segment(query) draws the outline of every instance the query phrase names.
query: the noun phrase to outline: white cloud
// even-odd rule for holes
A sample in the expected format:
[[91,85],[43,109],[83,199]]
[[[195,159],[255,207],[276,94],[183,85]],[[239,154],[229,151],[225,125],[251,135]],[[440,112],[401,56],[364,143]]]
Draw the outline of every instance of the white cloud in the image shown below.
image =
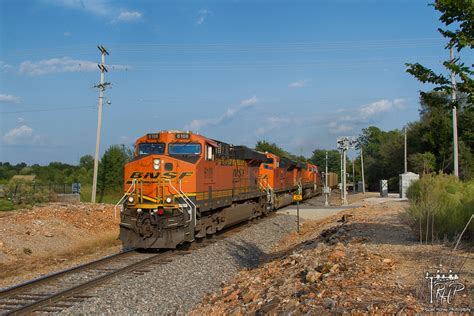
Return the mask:
[[207,18],[212,12],[210,10],[206,9],[203,9],[199,10],[196,22],[197,25],[200,25],[204,23]]
[[72,36],[72,33],[68,32],[64,32],[63,34],[65,37],[69,37]]
[[3,139],[4,143],[9,144],[15,144],[24,140],[30,139],[33,133],[33,129],[26,125],[24,124],[20,126],[12,129],[5,134],[2,139]]
[[13,69],[14,67],[11,65],[4,63],[6,62],[0,61],[0,70],[1,72],[5,72],[5,73]]
[[189,124],[185,126],[185,130],[198,131],[205,127],[212,126],[216,126],[222,123],[226,122],[235,116],[235,115],[244,110],[253,107],[261,101],[255,96],[251,97],[252,98],[242,100],[239,105],[239,106],[227,109],[225,113],[219,117],[215,118],[201,119],[192,120]]
[[72,9],[79,9],[97,15],[104,16],[108,15],[112,7],[108,4],[106,0],[42,0],[46,3],[50,3]]
[[395,109],[402,109],[405,105],[405,99],[396,99],[392,101],[384,99],[369,104],[361,107],[358,112],[359,116],[363,119],[368,119],[386,112],[389,112]]
[[255,96],[251,97],[252,98],[242,100],[240,103],[241,106],[252,106],[257,104],[261,101]]
[[21,125],[22,124],[26,123],[26,120],[24,118],[20,117],[18,117],[18,121]]
[[298,80],[295,82],[290,83],[288,86],[290,88],[302,88],[307,86],[308,80],[306,79],[302,79],[304,80]]
[[139,20],[142,16],[142,13],[135,11],[131,11],[120,9],[113,5],[113,1],[103,0],[43,0],[44,3],[58,5],[70,9],[75,9],[82,10],[89,13],[100,16],[107,17],[116,17],[111,21],[112,23],[119,22],[127,22]]
[[116,20],[126,22],[136,21],[142,18],[142,13],[135,11],[121,11]]
[[332,122],[327,125],[329,133],[332,134],[342,133],[351,131],[355,128],[352,126],[350,126],[345,124],[341,122]]
[[264,123],[260,127],[256,129],[255,134],[256,136],[260,136],[264,135],[273,130],[281,129],[281,128],[289,125],[293,123],[297,120],[291,118],[273,117],[269,117],[267,118],[266,118]]
[[17,96],[5,94],[0,94],[0,102],[5,103],[13,103],[17,104],[21,102],[21,98]]
[[[91,61],[74,59],[67,57],[60,58],[56,58],[41,60],[37,62],[25,61],[20,64],[19,69],[19,73],[22,74],[32,75],[32,76],[49,74],[53,73],[72,72],[85,72],[98,71],[97,63]],[[119,70],[127,70],[130,66],[122,65],[108,65],[108,69]]]
[[332,122],[327,125],[330,133],[334,134],[337,133],[341,133],[350,131],[359,126],[360,127],[371,123],[375,123],[379,121],[384,113],[387,113],[402,109],[406,107],[406,101],[403,99],[397,99],[391,100],[383,99],[361,106],[354,111],[344,110],[350,114],[335,117]]

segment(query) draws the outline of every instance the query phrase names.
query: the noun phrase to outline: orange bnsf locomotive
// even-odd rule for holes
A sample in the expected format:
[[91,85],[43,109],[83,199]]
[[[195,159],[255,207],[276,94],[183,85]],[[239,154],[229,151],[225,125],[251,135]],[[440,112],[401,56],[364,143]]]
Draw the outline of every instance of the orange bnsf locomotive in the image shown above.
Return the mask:
[[201,136],[190,132],[172,131],[163,131],[159,133],[148,134],[138,139],[135,144],[134,159],[126,165],[124,170],[125,196],[121,213],[120,237],[125,247],[144,248],[174,248],[178,245],[211,235],[226,227],[261,216],[280,207],[291,204],[293,194],[298,193],[308,198],[320,193],[321,180],[316,166],[297,162],[267,153],[261,153],[243,146],[235,146]]

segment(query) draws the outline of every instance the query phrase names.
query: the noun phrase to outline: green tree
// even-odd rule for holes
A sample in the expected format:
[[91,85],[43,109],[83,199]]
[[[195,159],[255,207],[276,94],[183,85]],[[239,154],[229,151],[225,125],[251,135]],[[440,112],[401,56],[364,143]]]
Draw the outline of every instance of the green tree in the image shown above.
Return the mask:
[[87,170],[93,169],[94,161],[94,159],[92,155],[85,155],[81,157],[79,163],[79,167],[84,168]]
[[362,131],[362,133],[359,137],[359,147],[363,148],[366,179],[369,189],[375,191],[379,190],[379,180],[388,178],[390,190],[398,190],[398,180],[399,174],[403,172],[403,132],[396,130],[385,132],[374,126],[370,126]]
[[335,150],[314,149],[312,156],[309,159],[310,162],[318,166],[320,172],[325,171],[325,163],[326,151],[328,154],[328,172],[334,172],[339,174],[341,165],[341,159],[339,151]]
[[286,151],[277,145],[278,144],[268,142],[264,140],[261,141],[258,141],[255,147],[255,150],[262,152],[268,152],[276,155],[280,157],[286,157],[286,158],[298,161],[305,162],[308,160],[303,156],[302,155],[298,156],[292,154]]
[[115,193],[120,192],[123,188],[124,166],[131,158],[131,151],[123,145],[111,145],[106,151],[102,157],[100,162],[98,179],[99,201],[101,202],[106,193]]
[[[466,47],[472,49],[474,45],[474,1],[470,0],[436,0],[432,6],[441,13],[440,20],[447,28],[437,30],[449,41],[445,48],[454,48],[459,52]],[[448,60],[443,62],[444,67],[450,72],[454,72],[460,80],[456,87],[457,90],[466,94],[470,104],[474,103],[474,81],[471,77],[474,73],[471,65],[461,62],[460,57],[453,60]],[[449,93],[452,91],[451,81],[448,74],[437,74],[432,70],[418,63],[407,63],[407,72],[416,77],[419,81],[436,85],[435,91],[443,91]]]
[[411,168],[415,173],[421,174],[425,174],[430,173],[435,170],[436,166],[436,160],[435,156],[431,153],[430,152],[426,152],[424,153],[418,153],[410,155],[408,158]]
[[[453,171],[452,128],[451,109],[449,97],[445,92],[421,92],[420,97],[420,120],[408,125],[408,154],[430,152],[434,155],[436,160],[435,171],[440,171],[448,173]],[[473,162],[474,136],[474,109],[468,105],[466,95],[460,95],[458,106],[458,117],[459,153],[460,177],[464,179],[472,178],[474,161]]]
[[286,157],[286,152],[280,147],[276,144],[274,143],[270,143],[264,140],[260,141],[258,141],[255,147],[256,151],[266,152],[274,154],[280,157]]

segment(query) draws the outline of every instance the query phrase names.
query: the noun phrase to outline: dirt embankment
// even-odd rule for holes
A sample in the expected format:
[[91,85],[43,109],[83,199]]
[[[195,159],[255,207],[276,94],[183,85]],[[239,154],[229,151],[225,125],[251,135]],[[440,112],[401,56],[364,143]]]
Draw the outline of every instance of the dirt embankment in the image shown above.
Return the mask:
[[82,203],[76,204],[52,203],[40,206],[36,206],[31,209],[0,213],[0,287],[4,287],[78,264],[117,252],[122,248],[118,238],[118,227],[119,219],[114,219],[113,205]]
[[[451,308],[472,308],[472,286],[474,266],[474,259],[471,253],[461,250],[455,256],[451,256],[451,248],[443,245],[420,245],[410,228],[402,223],[401,217],[408,203],[399,201],[365,205],[361,208],[345,211],[322,221],[308,221],[304,223],[301,233],[290,234],[282,240],[276,249],[262,258],[262,263],[258,268],[243,271],[232,281],[223,285],[221,291],[208,296],[192,314],[196,315],[207,314],[220,315],[224,314],[241,315],[251,313],[268,313],[272,314],[285,313],[306,314],[361,313],[392,314],[400,312],[409,314],[429,310],[437,306],[429,302],[428,284],[424,272],[434,272],[438,269],[460,271],[460,280],[467,288],[451,298]],[[450,258],[455,259],[449,264]]]

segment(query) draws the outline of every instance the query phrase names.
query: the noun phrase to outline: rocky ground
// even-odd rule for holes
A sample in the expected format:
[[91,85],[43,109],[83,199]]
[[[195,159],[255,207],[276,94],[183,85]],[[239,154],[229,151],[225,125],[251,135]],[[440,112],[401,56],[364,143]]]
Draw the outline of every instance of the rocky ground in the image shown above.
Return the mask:
[[8,286],[75,265],[93,260],[120,251],[121,247],[118,237],[118,219],[114,219],[113,205],[82,203],[75,204],[57,203],[49,203],[29,209],[7,212],[0,212],[0,288]]
[[462,250],[452,255],[451,247],[440,245],[420,245],[408,226],[404,224],[403,215],[407,202],[390,199],[378,200],[372,198],[373,202],[356,209],[347,210],[324,220],[306,221],[300,234],[291,233],[269,252],[261,253],[258,266],[245,269],[229,282],[223,284],[221,290],[207,296],[198,308],[193,311],[193,315],[256,314],[306,314],[375,313],[379,314],[412,313],[427,311],[436,306],[429,303],[428,285],[424,273],[451,268],[459,273],[462,282],[466,289],[456,294],[451,305],[438,305],[442,308],[449,307],[464,311],[473,306],[473,294],[472,287],[474,264],[472,253]]
[[296,218],[292,216],[274,214],[259,221],[248,227],[239,227],[238,232],[232,231],[225,239],[219,240],[205,247],[192,250],[188,255],[174,257],[171,262],[163,265],[149,267],[150,271],[141,275],[131,274],[118,278],[104,286],[86,293],[94,297],[65,310],[61,314],[73,315],[82,314],[96,314],[100,313],[126,315],[155,314],[159,315],[189,312],[201,302],[206,295],[219,290],[222,283],[231,280],[240,270],[257,267],[260,262],[260,258],[271,251],[272,247],[285,235],[296,229]]

